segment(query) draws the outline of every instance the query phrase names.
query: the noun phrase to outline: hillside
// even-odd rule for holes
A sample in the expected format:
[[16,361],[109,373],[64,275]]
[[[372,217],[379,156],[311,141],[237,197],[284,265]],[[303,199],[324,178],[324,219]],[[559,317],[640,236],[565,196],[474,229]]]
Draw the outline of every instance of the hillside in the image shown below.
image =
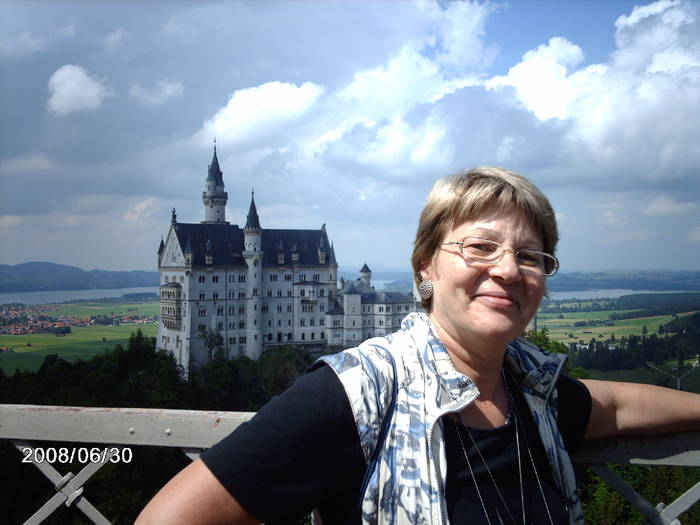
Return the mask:
[[159,282],[159,274],[155,271],[117,271],[95,270],[86,271],[77,267],[47,262],[28,262],[12,266],[8,265],[0,265],[0,292],[20,292],[62,290],[106,289],[135,287],[158,286]]

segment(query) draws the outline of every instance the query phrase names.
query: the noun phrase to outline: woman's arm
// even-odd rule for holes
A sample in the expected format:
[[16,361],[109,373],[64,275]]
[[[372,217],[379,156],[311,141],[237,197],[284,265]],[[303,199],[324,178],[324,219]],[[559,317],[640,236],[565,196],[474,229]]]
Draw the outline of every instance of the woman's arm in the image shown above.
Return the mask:
[[136,525],[169,524],[215,525],[219,524],[248,525],[261,523],[247,512],[221,484],[202,461],[198,459],[190,464],[166,484],[147,505],[136,520]]
[[700,395],[651,385],[585,379],[581,380],[590,392],[592,400],[591,413],[585,438],[592,439],[622,434],[656,434],[689,431],[700,431]]

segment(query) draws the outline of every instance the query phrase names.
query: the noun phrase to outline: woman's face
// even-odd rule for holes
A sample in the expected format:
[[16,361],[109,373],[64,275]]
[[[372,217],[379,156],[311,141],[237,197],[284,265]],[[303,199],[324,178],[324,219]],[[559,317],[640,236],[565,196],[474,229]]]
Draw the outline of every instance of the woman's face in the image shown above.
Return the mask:
[[[513,253],[507,251],[496,265],[471,262],[462,256],[457,245],[439,246],[429,265],[422,272],[423,279],[432,279],[434,290],[430,317],[453,340],[465,346],[482,343],[497,343],[505,346],[522,332],[536,312],[545,290],[545,277],[520,271]],[[526,217],[521,212],[514,210],[510,212],[495,212],[477,220],[465,222],[448,232],[442,242],[462,241],[466,237],[480,237],[501,243],[505,249],[518,250],[522,249],[543,250],[542,239],[533,229]]]

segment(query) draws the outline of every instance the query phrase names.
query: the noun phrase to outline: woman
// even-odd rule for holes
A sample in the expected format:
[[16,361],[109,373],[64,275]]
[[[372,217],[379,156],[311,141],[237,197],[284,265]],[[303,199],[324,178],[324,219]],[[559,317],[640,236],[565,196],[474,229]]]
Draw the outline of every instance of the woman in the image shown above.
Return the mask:
[[[325,523],[416,523],[539,524],[584,523],[569,455],[582,439],[625,433],[669,432],[700,429],[700,396],[644,385],[573,380],[560,374],[564,356],[547,354],[518,337],[535,313],[545,290],[545,279],[557,271],[559,261],[553,256],[558,238],[555,215],[546,197],[525,178],[499,168],[480,168],[442,179],[434,185],[421,216],[412,257],[414,275],[426,314],[410,314],[394,335],[367,340],[358,347],[322,359],[286,393],[263,408],[254,419],[210,450],[170,481],[143,511],[138,523],[287,523],[317,507]],[[371,466],[368,487],[360,491],[368,460],[376,450],[379,459]],[[385,416],[389,433],[380,438]]]

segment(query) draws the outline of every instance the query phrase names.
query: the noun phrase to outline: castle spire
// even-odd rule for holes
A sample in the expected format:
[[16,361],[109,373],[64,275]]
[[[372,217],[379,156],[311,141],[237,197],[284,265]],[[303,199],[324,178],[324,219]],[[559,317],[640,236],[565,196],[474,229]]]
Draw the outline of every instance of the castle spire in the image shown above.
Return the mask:
[[208,174],[205,183],[205,190],[202,195],[205,212],[205,219],[202,223],[226,223],[225,216],[225,208],[228,198],[223,179],[223,173],[220,168],[216,148],[216,139],[214,139],[214,148],[212,161],[208,168]]
[[254,189],[251,193],[251,201],[249,210],[245,226],[245,230],[260,230],[261,228],[257,211],[256,206],[254,200]]

